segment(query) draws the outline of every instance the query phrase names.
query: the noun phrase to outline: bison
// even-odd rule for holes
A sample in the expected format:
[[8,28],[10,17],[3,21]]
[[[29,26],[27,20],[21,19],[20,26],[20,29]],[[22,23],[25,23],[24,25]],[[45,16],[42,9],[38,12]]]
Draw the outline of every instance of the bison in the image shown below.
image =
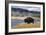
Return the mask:
[[24,19],[24,22],[29,24],[32,23],[34,24],[34,19],[30,18],[32,17],[26,17],[28,18]]

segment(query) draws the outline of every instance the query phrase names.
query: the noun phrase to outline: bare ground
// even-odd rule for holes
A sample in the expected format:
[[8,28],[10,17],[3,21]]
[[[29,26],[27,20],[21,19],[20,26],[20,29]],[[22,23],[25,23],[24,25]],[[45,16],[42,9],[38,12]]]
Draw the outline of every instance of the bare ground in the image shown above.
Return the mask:
[[36,23],[34,24],[16,24],[16,28],[39,28],[40,26],[41,25]]

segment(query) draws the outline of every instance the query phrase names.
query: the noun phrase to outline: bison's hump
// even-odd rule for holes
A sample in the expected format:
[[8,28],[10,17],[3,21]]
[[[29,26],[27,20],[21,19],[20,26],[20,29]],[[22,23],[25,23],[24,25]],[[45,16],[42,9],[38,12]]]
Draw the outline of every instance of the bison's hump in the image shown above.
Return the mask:
[[31,19],[33,18],[29,17],[24,20],[33,20]]

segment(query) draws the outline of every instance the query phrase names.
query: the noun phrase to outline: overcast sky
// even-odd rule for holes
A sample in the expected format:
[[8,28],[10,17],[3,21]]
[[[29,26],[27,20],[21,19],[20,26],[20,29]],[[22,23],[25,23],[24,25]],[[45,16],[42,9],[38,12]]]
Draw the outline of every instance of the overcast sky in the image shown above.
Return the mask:
[[32,11],[41,11],[40,7],[29,7],[25,6],[27,7],[23,6],[11,6],[14,8],[19,8],[26,9]]

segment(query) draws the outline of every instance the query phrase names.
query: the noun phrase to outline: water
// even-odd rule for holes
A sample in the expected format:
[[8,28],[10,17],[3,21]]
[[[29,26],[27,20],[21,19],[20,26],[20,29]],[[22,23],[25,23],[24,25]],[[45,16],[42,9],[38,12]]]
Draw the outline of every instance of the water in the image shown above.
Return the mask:
[[16,25],[17,24],[25,24],[24,20],[12,19],[11,20],[11,27],[13,27],[13,29]]

